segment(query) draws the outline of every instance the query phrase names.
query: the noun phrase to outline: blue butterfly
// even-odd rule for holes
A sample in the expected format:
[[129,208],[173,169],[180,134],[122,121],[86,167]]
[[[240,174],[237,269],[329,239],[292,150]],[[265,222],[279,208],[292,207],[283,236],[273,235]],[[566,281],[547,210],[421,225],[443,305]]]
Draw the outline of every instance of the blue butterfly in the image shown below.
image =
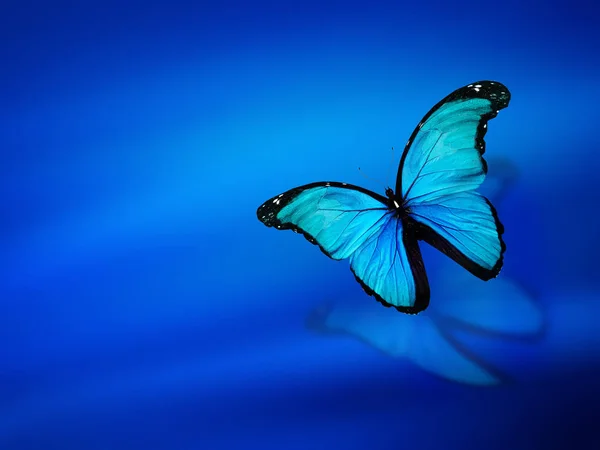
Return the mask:
[[349,259],[351,270],[367,294],[372,295],[385,306],[392,306],[402,313],[415,314],[426,309],[430,298],[429,285],[418,242],[423,240],[451,258],[474,275],[486,281],[497,276],[502,267],[505,245],[502,239],[503,227],[492,204],[475,190],[483,183],[488,166],[482,156],[485,151],[484,136],[487,130],[487,122],[509,104],[510,92],[500,82],[480,81],[458,89],[443,99],[428,112],[413,132],[403,152],[398,169],[395,191],[388,187],[383,196],[358,186],[337,182],[317,182],[295,188],[271,198],[257,209],[257,218],[267,226],[300,232],[312,243],[317,244],[328,257],[336,260]]

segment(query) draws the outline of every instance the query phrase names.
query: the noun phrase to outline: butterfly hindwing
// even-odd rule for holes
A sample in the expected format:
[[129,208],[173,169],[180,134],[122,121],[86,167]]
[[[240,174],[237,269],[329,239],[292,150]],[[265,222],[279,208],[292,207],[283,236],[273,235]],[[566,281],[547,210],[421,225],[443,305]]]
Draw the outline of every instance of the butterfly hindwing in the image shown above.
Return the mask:
[[442,197],[435,202],[422,202],[414,204],[411,208],[411,216],[422,225],[419,231],[419,237],[429,243],[456,261],[476,276],[484,280],[489,280],[497,275],[502,265],[502,256],[505,249],[505,245],[501,237],[503,228],[491,203],[485,197],[473,191],[459,193]]
[[382,303],[408,313],[415,313],[425,309],[429,301],[429,288],[417,242],[411,231],[405,228],[400,218],[388,206],[386,198],[359,187],[343,183],[324,182],[314,183],[296,188],[272,198],[258,208],[257,216],[265,225],[302,232],[309,241],[318,245],[324,253],[334,260],[349,259],[352,271],[367,293],[374,296]]
[[367,293],[374,295],[383,305],[396,307],[399,311],[407,313],[417,313],[427,308],[430,294],[427,278],[417,240],[411,229],[407,228],[403,223],[394,213],[390,212],[377,233],[372,235],[350,258],[351,269]]
[[486,198],[475,192],[484,180],[488,167],[483,157],[485,150],[484,136],[487,130],[487,122],[496,116],[499,110],[508,106],[510,94],[507,88],[499,82],[481,81],[458,89],[440,102],[428,113],[414,131],[403,153],[397,180],[396,192],[401,194],[411,218],[420,224],[419,237],[449,256],[479,278],[486,280],[495,277],[500,271],[505,247],[502,237],[503,229],[495,210]]

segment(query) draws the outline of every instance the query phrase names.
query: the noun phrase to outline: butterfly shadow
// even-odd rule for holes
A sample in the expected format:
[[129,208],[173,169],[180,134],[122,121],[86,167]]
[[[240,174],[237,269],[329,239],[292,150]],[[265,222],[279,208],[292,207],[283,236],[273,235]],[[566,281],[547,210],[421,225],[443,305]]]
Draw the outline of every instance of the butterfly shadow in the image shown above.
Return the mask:
[[[305,323],[308,329],[326,336],[351,336],[393,358],[404,358],[426,371],[449,381],[478,386],[495,386],[513,381],[509,376],[477,354],[469,343],[474,339],[491,339],[499,341],[535,342],[544,335],[546,321],[543,312],[534,294],[521,283],[504,274],[486,283],[477,279],[448,258],[440,257],[428,272],[436,291],[432,293],[432,302],[427,310],[417,315],[404,315],[360,295],[337,302],[323,302],[309,313]],[[494,203],[498,203],[518,178],[518,171],[515,165],[505,158],[497,158],[489,165],[493,168],[481,189]]]

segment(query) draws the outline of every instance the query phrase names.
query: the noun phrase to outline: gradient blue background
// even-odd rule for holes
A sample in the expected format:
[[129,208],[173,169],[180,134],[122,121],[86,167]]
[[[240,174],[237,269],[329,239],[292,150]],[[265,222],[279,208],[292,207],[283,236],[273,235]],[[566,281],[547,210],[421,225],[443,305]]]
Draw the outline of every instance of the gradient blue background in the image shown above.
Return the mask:
[[[477,449],[592,448],[600,442],[593,417],[600,400],[600,350],[598,254],[600,250],[598,100],[600,96],[597,13],[589,2],[533,3],[376,2],[314,2],[310,1],[181,3],[105,2],[3,2],[0,11],[0,439],[0,449],[338,449]],[[488,154],[509,157],[522,175],[500,209],[508,248],[503,272],[530,287],[547,313],[549,339],[528,346],[488,347],[488,353],[518,380],[511,385],[488,389],[448,383],[349,339],[325,339],[304,329],[304,317],[319,301],[363,294],[345,264],[332,262],[298,236],[267,229],[256,220],[255,210],[264,200],[294,186],[318,180],[341,180],[382,191],[380,183],[365,180],[355,168],[386,181],[393,146],[400,150],[418,121],[438,100],[456,88],[480,79],[500,80],[512,90],[512,104],[489,124]],[[428,251],[425,264],[434,267],[439,256]]]

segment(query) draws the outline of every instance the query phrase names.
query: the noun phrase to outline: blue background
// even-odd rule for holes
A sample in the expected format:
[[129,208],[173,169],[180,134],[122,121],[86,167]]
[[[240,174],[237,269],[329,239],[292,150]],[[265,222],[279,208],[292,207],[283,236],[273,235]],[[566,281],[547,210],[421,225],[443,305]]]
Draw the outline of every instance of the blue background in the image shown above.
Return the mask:
[[[0,340],[0,449],[278,449],[565,448],[584,440],[588,449],[600,443],[593,418],[600,400],[600,340],[597,263],[600,248],[598,99],[600,95],[597,14],[589,2],[544,3],[366,2],[313,2],[309,1],[184,3],[104,2],[3,2],[0,11]],[[486,353],[515,377],[514,384],[492,388],[453,384],[350,339],[326,339],[305,329],[305,316],[321,300],[364,295],[345,264],[332,262],[298,236],[268,230],[255,217],[256,208],[266,199],[297,185],[320,180],[345,181],[383,192],[381,183],[364,179],[356,169],[390,184],[404,142],[425,112],[451,90],[480,79],[500,80],[512,90],[512,104],[489,124],[488,154],[511,158],[522,175],[499,209],[508,246],[503,273],[523,283],[536,295],[548,321],[545,339],[529,345],[490,345]],[[440,255],[426,253],[426,265],[434,267]],[[390,170],[392,145],[398,150]]]

